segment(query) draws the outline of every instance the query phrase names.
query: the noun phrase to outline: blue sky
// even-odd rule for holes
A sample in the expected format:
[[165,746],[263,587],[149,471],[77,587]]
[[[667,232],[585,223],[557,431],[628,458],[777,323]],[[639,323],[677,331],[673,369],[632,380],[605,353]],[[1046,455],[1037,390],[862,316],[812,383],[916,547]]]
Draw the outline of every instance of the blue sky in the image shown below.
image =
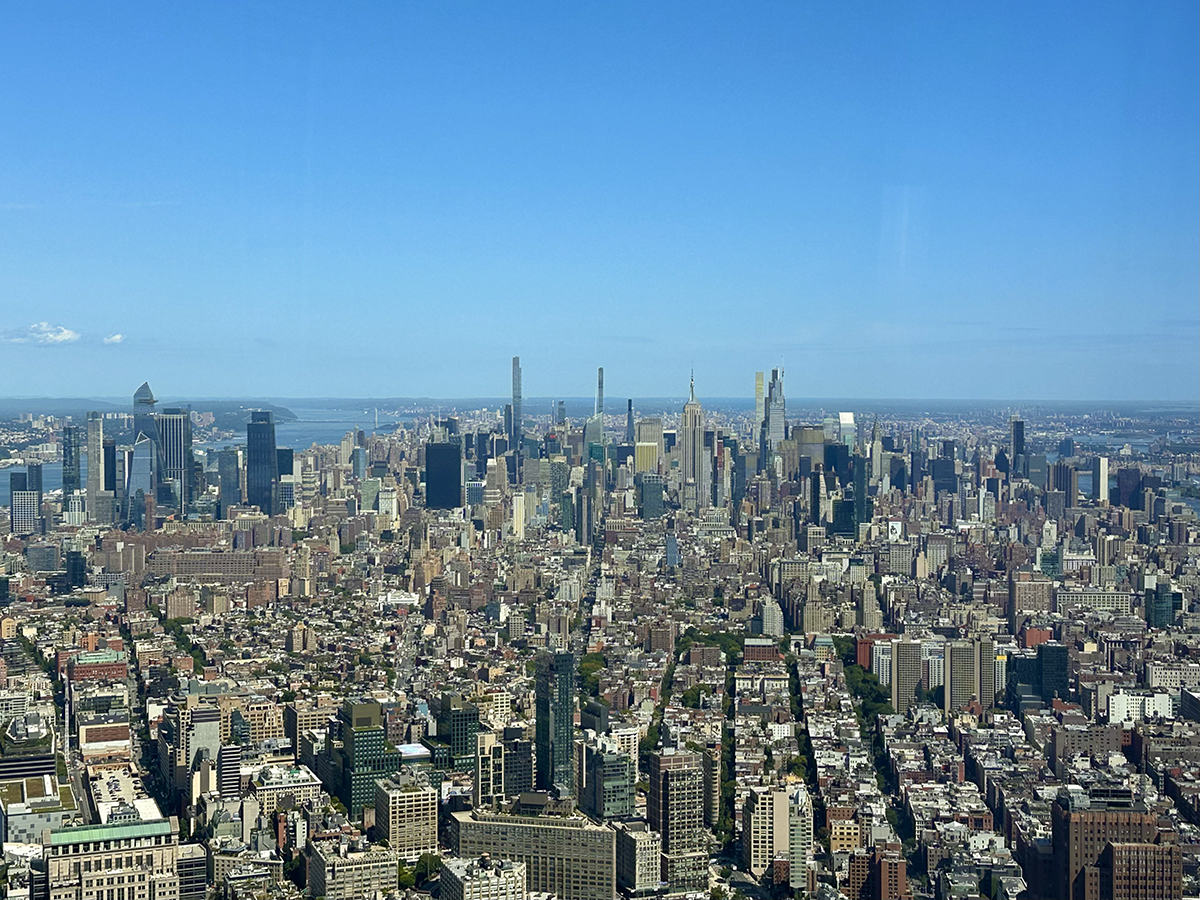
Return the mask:
[[1144,4],[181,4],[6,4],[0,19],[0,395],[126,395],[147,378],[162,396],[494,396],[507,392],[512,354],[522,355],[527,396],[589,395],[600,364],[611,396],[682,395],[692,365],[701,396],[752,393],[754,371],[784,364],[789,396],[1193,399],[1200,391],[1200,6],[1185,2]]

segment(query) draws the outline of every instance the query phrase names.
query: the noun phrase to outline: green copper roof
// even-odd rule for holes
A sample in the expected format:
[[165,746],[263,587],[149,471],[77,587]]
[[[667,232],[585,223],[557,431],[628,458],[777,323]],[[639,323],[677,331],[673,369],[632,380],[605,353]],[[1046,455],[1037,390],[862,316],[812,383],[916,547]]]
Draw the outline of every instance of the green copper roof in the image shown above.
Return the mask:
[[172,825],[169,819],[154,820],[114,825],[96,825],[58,829],[50,832],[51,846],[57,846],[88,842],[120,840],[161,835],[168,835],[172,833]]

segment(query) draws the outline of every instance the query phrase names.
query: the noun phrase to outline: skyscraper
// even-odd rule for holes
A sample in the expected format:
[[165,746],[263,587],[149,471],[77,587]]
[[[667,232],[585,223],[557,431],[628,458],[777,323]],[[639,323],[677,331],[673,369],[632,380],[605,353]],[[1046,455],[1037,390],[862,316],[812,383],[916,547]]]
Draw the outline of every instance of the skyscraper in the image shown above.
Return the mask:
[[523,432],[522,411],[522,373],[519,356],[513,356],[512,361],[512,424],[510,436],[510,444],[520,456]]
[[43,470],[41,462],[29,462],[26,466],[26,470],[27,490],[36,493],[39,510],[43,497]]
[[601,821],[634,815],[636,767],[633,757],[622,751],[613,739],[602,736],[577,745],[580,756],[579,765],[579,808],[593,818]]
[[1022,464],[1026,452],[1025,445],[1025,430],[1023,421],[1014,417],[1010,424],[1010,464],[1014,476],[1024,475],[1024,468]]
[[789,838],[788,845],[790,865],[789,870],[789,886],[793,888],[808,891],[808,869],[813,856],[814,816],[811,798],[803,782],[799,782],[794,788],[790,787],[788,815],[789,827]]
[[680,427],[683,485],[683,505],[686,510],[696,513],[711,506],[711,461],[704,439],[705,418],[702,407],[695,397],[693,377],[690,387],[690,398],[684,408]]
[[973,698],[978,699],[978,683],[976,677],[976,656],[974,644],[969,641],[948,641],[944,648],[945,686],[944,707],[947,714],[953,713],[967,706]]
[[764,373],[760,371],[755,373],[755,427],[760,434],[766,417],[764,387]]
[[[10,477],[10,530],[13,535],[27,535],[40,532],[40,515],[39,490],[35,490],[29,483],[30,479],[27,472],[11,472]],[[40,467],[37,477],[40,483]]]
[[922,668],[921,645],[919,641],[897,640],[892,642],[891,665],[891,702],[895,712],[904,713],[916,702],[916,692],[921,683]]
[[633,409],[633,402],[630,397],[627,401],[627,413],[625,433],[625,442],[629,444],[633,444],[635,440],[635,433]]
[[707,854],[703,838],[703,778],[700,754],[667,751],[653,754],[649,761],[649,788],[647,794],[647,819],[650,827],[662,836],[662,880],[668,882],[671,893],[703,890],[707,880]]
[[226,448],[219,451],[217,464],[218,468],[218,482],[221,513],[224,518],[228,518],[229,509],[241,503],[241,469],[238,450],[231,448]]
[[92,522],[102,521],[98,517],[101,495],[104,490],[105,479],[103,446],[104,442],[104,429],[103,414],[99,412],[88,412],[87,417],[87,512],[88,520]]
[[125,494],[127,507],[126,518],[145,527],[145,499],[155,497],[158,455],[155,443],[143,432],[139,432],[132,452],[127,477]]
[[540,791],[556,789],[564,796],[571,793],[574,781],[573,764],[573,737],[575,662],[573,653],[561,652],[542,652],[536,659],[535,680],[535,737],[537,786]]
[[786,410],[783,387],[783,373],[781,369],[772,369],[765,404],[765,423],[763,431],[764,457],[768,459],[776,453],[779,444],[786,438]]
[[505,799],[504,778],[504,744],[493,731],[481,731],[476,733],[476,750],[473,789],[473,807],[491,807]]
[[140,433],[155,441],[157,434],[155,423],[154,408],[156,400],[147,382],[144,382],[137,390],[133,396],[134,424],[134,435],[135,440]]
[[278,489],[278,458],[275,440],[275,425],[272,411],[252,411],[250,420],[247,426],[247,502],[260,508],[263,513],[270,516],[275,514]]
[[604,371],[603,367],[598,367],[597,374],[597,388],[595,413],[603,418],[604,412]]
[[330,739],[324,752],[329,761],[328,766],[320,765],[319,770],[330,773],[324,787],[344,804],[352,819],[361,816],[363,807],[375,803],[376,781],[398,773],[402,760],[401,753],[388,742],[379,703],[370,698],[346,698],[330,726]]
[[858,536],[858,526],[870,522],[870,516],[868,508],[868,494],[867,459],[856,450],[853,457],[853,484],[854,488],[853,509],[856,541]]
[[65,425],[62,434],[62,478],[64,509],[71,494],[81,488],[81,432],[79,427],[74,425]]
[[462,506],[462,468],[461,445],[451,442],[429,442],[425,449],[426,473],[426,507],[432,509],[453,509]]
[[975,677],[979,699],[982,707],[986,709],[994,707],[997,692],[1000,688],[996,681],[996,650],[994,641],[991,637],[985,636],[975,640],[975,665],[976,673]]
[[1108,458],[1101,456],[1093,458],[1091,498],[1098,503],[1105,504],[1109,503],[1109,487]]
[[787,790],[780,786],[773,787],[758,786],[751,787],[744,804],[742,830],[742,849],[744,866],[751,874],[760,879],[776,859],[785,857],[789,852],[789,799]]
[[160,457],[160,474],[162,481],[171,485],[172,501],[177,507],[181,515],[185,515],[191,500],[193,469],[192,435],[190,413],[186,408],[168,408],[156,416]]

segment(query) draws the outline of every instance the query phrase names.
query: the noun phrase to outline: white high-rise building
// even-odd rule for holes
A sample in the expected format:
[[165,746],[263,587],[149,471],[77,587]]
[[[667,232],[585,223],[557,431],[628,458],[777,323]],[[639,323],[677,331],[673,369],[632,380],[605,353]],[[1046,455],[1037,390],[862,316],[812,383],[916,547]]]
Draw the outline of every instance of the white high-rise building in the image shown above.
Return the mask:
[[1091,496],[1094,501],[1105,504],[1109,503],[1109,487],[1108,458],[1100,456],[1093,459],[1092,476],[1092,485]]
[[784,616],[780,605],[773,599],[769,597],[762,602],[762,632],[764,636],[781,637],[784,633]]
[[518,491],[513,495],[512,532],[514,539],[519,541],[524,539],[525,535],[525,496],[523,491]]
[[439,793],[426,782],[407,774],[400,774],[376,782],[375,809],[376,827],[380,835],[401,858],[410,861],[418,859],[422,853],[438,853],[438,815]]
[[99,412],[87,412],[87,471],[86,480],[87,502],[87,513],[89,521],[97,521],[97,512],[100,506],[100,495],[104,491],[105,475],[103,445],[104,437],[103,414]]
[[789,852],[790,834],[789,799],[787,791],[781,787],[752,787],[745,801],[743,812],[742,846],[744,863],[751,874],[760,879],[776,859],[785,858]]

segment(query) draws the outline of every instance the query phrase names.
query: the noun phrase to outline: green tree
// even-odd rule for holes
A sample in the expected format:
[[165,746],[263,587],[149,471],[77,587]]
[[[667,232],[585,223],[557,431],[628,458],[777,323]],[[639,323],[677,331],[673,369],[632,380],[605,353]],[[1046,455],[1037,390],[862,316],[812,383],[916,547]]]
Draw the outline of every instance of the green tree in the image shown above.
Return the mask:
[[414,872],[407,867],[403,862],[398,863],[398,887],[402,890],[407,890],[416,886],[417,880]]
[[430,853],[422,853],[417,862],[414,871],[414,875],[419,883],[423,883],[439,872],[442,866],[442,860],[440,856]]
[[833,640],[837,654],[845,666],[850,666],[856,663],[855,644],[854,638],[848,635],[834,635]]
[[581,660],[578,669],[584,692],[589,696],[594,697],[599,694],[599,682],[600,672],[607,667],[607,661],[604,654],[593,652],[585,655]]

